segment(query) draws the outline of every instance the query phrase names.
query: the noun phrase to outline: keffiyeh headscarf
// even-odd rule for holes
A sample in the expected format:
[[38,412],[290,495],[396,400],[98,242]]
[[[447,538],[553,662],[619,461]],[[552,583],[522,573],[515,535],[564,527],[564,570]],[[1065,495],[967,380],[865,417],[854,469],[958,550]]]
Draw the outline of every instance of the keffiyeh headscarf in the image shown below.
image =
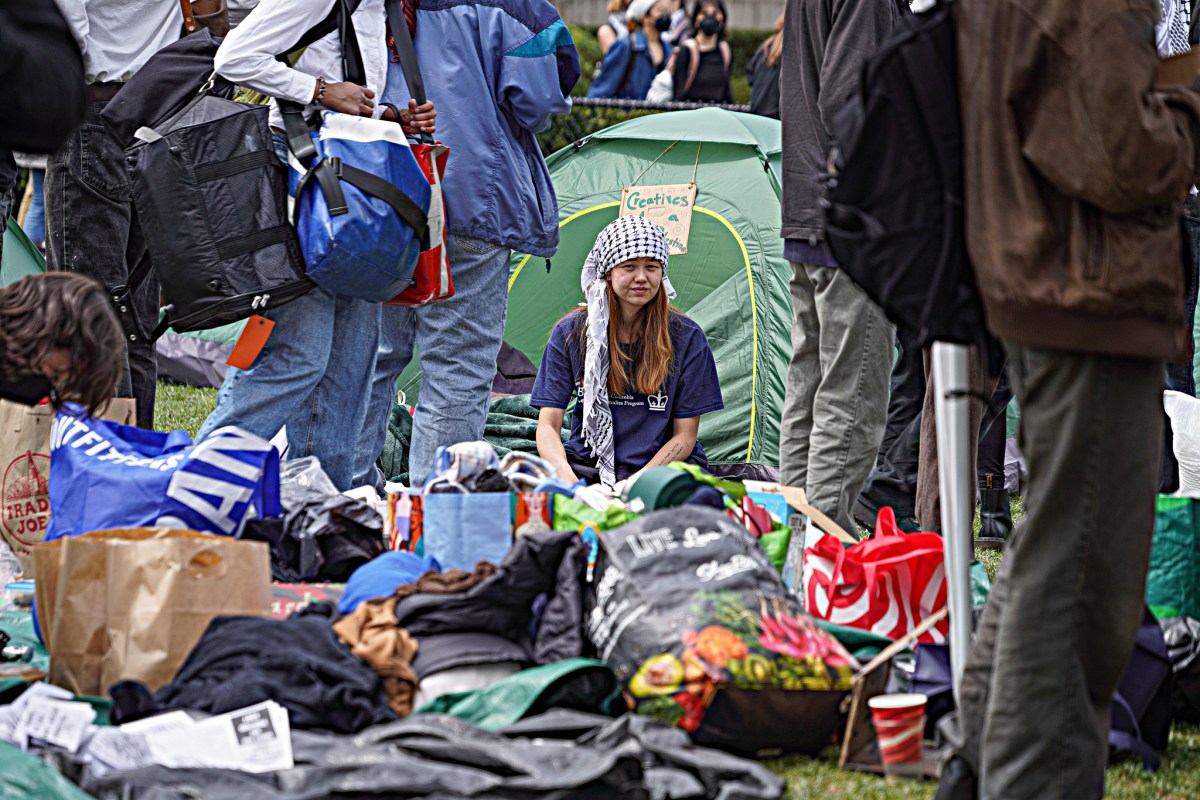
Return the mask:
[[1161,18],[1156,30],[1156,44],[1160,56],[1168,57],[1188,52],[1191,47],[1189,39],[1190,27],[1190,3],[1186,0],[1161,0]]
[[608,329],[610,318],[605,275],[618,265],[637,258],[652,258],[662,265],[662,290],[670,300],[676,296],[667,276],[668,248],[663,228],[644,217],[628,216],[619,218],[602,230],[584,263],[581,282],[587,302],[587,344],[584,362],[584,387],[582,437],[596,458],[601,482],[610,486],[615,483],[615,452],[612,417],[607,386],[609,367]]

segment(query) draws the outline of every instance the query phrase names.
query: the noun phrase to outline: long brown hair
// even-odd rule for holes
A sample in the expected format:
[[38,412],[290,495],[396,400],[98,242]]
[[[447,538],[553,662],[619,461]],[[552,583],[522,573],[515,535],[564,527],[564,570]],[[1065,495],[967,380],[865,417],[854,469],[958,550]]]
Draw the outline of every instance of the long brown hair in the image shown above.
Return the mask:
[[765,54],[768,65],[773,67],[779,64],[783,50],[783,31],[785,19],[785,15],[781,14],[776,21],[772,35],[765,40],[759,47]]
[[96,281],[81,275],[63,272],[29,276],[0,290],[0,373],[11,380],[30,375],[42,375],[45,359],[53,350],[64,350],[70,353],[70,368],[66,376],[55,388],[54,404],[59,407],[63,401],[77,402],[93,414],[102,410],[115,393],[121,374],[123,334],[108,295]]
[[[609,371],[607,383],[610,396],[622,395],[632,390],[644,395],[656,394],[665,385],[674,365],[674,356],[670,330],[675,315],[682,315],[682,311],[670,304],[665,291],[661,285],[654,299],[641,309],[628,337],[639,343],[636,360],[626,352],[620,345],[625,323],[619,309],[619,300],[609,283],[606,288],[608,305],[611,311],[608,329]],[[573,332],[578,338],[579,353],[586,353],[587,333],[587,309],[570,310],[563,318],[578,315]]]

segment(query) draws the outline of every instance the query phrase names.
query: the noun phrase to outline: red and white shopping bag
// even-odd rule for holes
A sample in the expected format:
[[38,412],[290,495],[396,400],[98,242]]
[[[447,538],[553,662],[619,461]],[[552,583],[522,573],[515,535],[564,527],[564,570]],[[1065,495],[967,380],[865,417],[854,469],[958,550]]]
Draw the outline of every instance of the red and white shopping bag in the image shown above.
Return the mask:
[[438,142],[433,144],[412,144],[411,149],[422,171],[430,182],[431,194],[428,216],[428,248],[420,253],[413,275],[414,284],[385,304],[404,306],[421,306],[435,303],[453,296],[454,292],[446,243],[445,213],[442,191],[442,182],[450,150],[446,145]]
[[[835,624],[861,629],[894,639],[902,636],[946,605],[946,581],[942,537],[935,533],[904,533],[897,527],[893,510],[886,507],[879,512],[874,538],[847,547],[833,535],[825,534],[807,547],[804,553],[804,582],[806,606],[810,614]],[[919,641],[940,644],[946,641],[949,623],[945,619],[920,637]]]

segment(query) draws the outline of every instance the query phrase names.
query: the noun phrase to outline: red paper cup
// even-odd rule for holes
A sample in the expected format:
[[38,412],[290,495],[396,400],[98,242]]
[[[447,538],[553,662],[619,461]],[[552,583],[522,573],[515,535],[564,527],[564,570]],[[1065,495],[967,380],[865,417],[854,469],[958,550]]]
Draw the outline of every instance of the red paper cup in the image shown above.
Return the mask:
[[923,742],[926,696],[918,694],[895,694],[878,696],[867,701],[871,711],[884,771],[891,784],[903,779],[919,778],[922,773]]

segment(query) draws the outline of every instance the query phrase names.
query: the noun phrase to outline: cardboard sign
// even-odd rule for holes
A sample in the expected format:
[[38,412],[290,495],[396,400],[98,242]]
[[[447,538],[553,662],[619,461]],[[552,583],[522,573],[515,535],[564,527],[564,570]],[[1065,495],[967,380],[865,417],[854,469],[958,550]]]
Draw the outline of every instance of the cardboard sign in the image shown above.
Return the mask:
[[643,216],[663,227],[669,247],[669,255],[682,255],[688,252],[688,240],[697,190],[696,182],[685,184],[646,186],[630,186],[623,189],[619,216]]

